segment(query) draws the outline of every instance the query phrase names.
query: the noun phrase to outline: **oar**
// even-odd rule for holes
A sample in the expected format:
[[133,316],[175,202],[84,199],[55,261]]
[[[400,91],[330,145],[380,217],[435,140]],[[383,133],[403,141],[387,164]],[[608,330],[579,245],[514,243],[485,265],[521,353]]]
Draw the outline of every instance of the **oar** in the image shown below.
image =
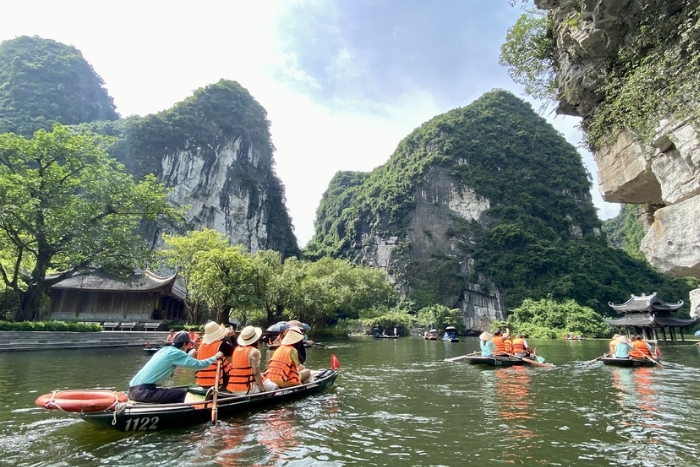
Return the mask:
[[473,353],[466,355],[455,357],[443,359],[447,362],[452,362],[462,360],[467,358],[467,357],[476,355],[476,352],[473,352]]
[[662,364],[657,360],[645,354],[644,357],[649,360],[653,362],[657,365],[661,367],[662,367]]
[[217,360],[217,366],[216,370],[215,383],[213,387],[212,412],[212,425],[217,425],[218,412],[217,401],[219,380],[221,368],[221,360]]
[[591,364],[596,362],[602,359],[603,358],[607,357],[608,355],[606,352],[605,354],[592,360],[585,362],[585,364]]
[[532,365],[544,367],[554,367],[554,365],[547,363],[541,363],[535,360],[528,359],[523,357],[520,357],[522,361],[526,362]]

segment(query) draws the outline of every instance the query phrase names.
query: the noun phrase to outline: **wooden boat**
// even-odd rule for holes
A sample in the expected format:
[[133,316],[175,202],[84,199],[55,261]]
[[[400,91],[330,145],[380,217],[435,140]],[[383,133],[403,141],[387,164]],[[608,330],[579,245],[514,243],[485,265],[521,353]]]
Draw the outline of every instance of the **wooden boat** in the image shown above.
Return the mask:
[[[71,412],[84,420],[124,432],[165,430],[206,423],[212,420],[212,400],[188,403],[162,404],[152,404],[132,402],[119,402],[124,399],[122,392],[120,398],[106,410]],[[220,391],[217,398],[217,412],[220,419],[301,398],[324,391],[333,385],[338,375],[336,370],[321,370],[310,383],[269,392],[240,396]],[[59,408],[38,403],[41,399],[51,395],[45,395],[37,399],[37,405],[48,409],[59,410]],[[204,393],[202,387],[191,388],[191,392]]]
[[493,356],[487,357],[479,355],[466,355],[465,358],[469,363],[474,364],[478,364],[491,366],[498,367],[507,367],[527,364],[523,359],[519,357],[509,356]]
[[623,367],[653,367],[661,364],[657,361],[646,358],[641,359],[639,358],[625,358],[605,357],[601,357],[600,360],[606,365],[618,366]]
[[377,338],[381,338],[394,339],[399,337],[400,336],[392,335],[383,335],[375,334],[374,337]]

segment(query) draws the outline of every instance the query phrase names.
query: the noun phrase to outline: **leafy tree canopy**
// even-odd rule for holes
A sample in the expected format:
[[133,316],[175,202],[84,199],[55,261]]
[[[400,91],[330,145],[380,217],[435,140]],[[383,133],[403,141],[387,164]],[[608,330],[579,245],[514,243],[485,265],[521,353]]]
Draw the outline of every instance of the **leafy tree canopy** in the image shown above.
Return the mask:
[[108,269],[133,271],[135,267],[141,266],[149,251],[136,230],[142,220],[153,219],[162,214],[174,215],[167,203],[165,189],[151,176],[136,184],[123,166],[108,156],[106,149],[114,140],[110,138],[88,134],[72,134],[67,127],[55,124],[52,132],[38,130],[32,140],[9,133],[0,135],[0,253],[0,273],[6,286],[20,296],[20,305],[14,316],[15,320],[33,320],[38,317],[40,299],[47,288],[77,272],[96,266]]
[[119,118],[112,99],[103,86],[103,81],[75,47],[62,44],[55,41],[38,37],[21,36],[17,38],[0,43],[0,133],[12,132],[29,137],[38,129],[50,130],[54,122],[67,125],[100,120],[115,120]]
[[562,337],[571,332],[575,334],[590,337],[606,337],[610,335],[610,329],[601,316],[589,307],[581,306],[573,300],[556,301],[548,298],[537,301],[529,299],[524,300],[521,306],[511,311],[505,323],[494,323],[498,327],[507,327],[511,328],[511,334],[518,333],[534,338],[553,338]]

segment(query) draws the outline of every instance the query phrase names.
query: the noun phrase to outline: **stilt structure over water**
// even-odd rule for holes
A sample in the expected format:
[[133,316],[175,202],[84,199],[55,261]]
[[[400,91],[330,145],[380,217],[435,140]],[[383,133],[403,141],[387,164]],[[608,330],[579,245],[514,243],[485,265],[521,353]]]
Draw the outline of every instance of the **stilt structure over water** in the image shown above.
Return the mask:
[[625,317],[604,320],[610,325],[624,330],[628,337],[632,335],[640,335],[645,340],[659,342],[659,332],[663,341],[668,341],[666,332],[668,328],[668,340],[675,342],[677,338],[675,329],[678,328],[679,340],[684,341],[682,329],[690,326],[696,323],[696,319],[678,318],[670,315],[684,305],[682,300],[676,303],[667,303],[660,300],[655,291],[650,297],[643,294],[639,296],[631,295],[630,299],[624,303],[617,305],[609,301],[609,306]]

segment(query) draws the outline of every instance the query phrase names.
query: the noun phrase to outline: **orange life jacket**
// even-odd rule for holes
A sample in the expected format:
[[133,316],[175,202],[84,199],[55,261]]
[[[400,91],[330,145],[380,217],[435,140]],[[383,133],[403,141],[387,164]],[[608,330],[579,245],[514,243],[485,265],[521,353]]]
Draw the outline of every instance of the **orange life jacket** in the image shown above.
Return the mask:
[[237,346],[234,350],[232,357],[231,366],[228,372],[229,380],[225,390],[237,392],[249,392],[255,379],[253,374],[253,370],[249,362],[249,355],[253,347],[251,346]]
[[[217,363],[216,362],[206,368],[197,371],[196,374],[195,384],[205,388],[213,387],[216,376]],[[218,352],[222,342],[221,340],[206,344],[201,344],[198,349],[196,358],[199,360],[207,359],[213,356]],[[222,365],[217,386],[220,387],[223,383],[223,374],[231,369],[227,358],[222,363]]]
[[512,342],[512,347],[513,353],[525,353],[524,340],[525,339],[519,338],[514,338]]
[[644,341],[640,340],[636,340],[632,342],[633,349],[635,349],[630,353],[631,355],[633,351],[635,354],[639,354],[642,358],[646,355],[647,356],[651,356],[651,353],[647,347],[646,343]]
[[511,354],[513,353],[513,343],[511,339],[509,338],[507,338],[503,340],[506,353]]
[[291,358],[291,353],[294,347],[290,345],[281,345],[274,353],[269,361],[265,375],[268,379],[278,384],[278,382],[285,382],[294,385],[302,384],[301,383],[299,375],[296,365]]
[[505,344],[502,337],[500,336],[493,336],[491,340],[495,347],[497,351],[497,353],[506,353],[506,349]]

